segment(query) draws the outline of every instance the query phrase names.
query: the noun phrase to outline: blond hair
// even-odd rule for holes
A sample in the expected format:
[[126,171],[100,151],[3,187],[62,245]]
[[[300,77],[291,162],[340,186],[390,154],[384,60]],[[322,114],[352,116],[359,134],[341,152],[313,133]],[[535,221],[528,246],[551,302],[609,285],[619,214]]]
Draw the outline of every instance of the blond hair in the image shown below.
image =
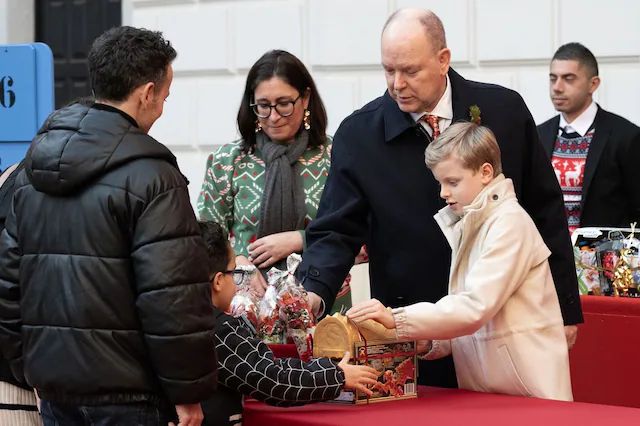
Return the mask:
[[501,154],[494,134],[489,128],[469,122],[460,122],[452,125],[439,135],[437,139],[429,144],[425,152],[425,161],[428,168],[432,169],[438,164],[455,154],[462,162],[465,168],[476,171],[485,163],[490,163],[494,171],[494,177],[502,173]]

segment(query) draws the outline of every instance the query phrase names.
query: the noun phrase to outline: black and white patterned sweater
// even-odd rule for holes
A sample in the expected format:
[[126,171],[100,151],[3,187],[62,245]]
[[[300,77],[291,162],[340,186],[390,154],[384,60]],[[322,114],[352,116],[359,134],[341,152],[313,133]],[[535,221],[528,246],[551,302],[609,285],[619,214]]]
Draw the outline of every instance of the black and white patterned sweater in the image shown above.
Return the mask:
[[218,361],[218,392],[209,400],[202,403],[205,416],[204,425],[236,425],[241,423],[242,395],[246,395],[271,405],[282,406],[292,406],[333,399],[339,395],[345,380],[344,373],[337,363],[327,358],[313,359],[311,363],[292,358],[274,359],[272,352],[266,344],[256,337],[255,330],[245,318],[236,318],[220,312],[217,317],[215,337],[215,344]]

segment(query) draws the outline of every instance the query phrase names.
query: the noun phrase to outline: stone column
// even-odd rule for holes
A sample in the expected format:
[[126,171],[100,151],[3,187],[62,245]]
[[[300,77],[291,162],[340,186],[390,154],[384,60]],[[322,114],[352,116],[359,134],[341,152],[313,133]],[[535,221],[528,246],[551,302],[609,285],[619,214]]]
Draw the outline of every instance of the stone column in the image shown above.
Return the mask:
[[35,1],[31,0],[0,0],[0,44],[7,44],[30,43],[35,41]]

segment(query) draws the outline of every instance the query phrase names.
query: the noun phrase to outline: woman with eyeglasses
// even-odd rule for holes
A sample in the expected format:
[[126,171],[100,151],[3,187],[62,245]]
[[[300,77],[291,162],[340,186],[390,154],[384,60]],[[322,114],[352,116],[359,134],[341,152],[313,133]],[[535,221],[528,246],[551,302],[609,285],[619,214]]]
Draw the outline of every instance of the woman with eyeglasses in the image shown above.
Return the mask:
[[[241,140],[222,146],[208,158],[205,177],[197,205],[200,219],[218,221],[229,233],[232,245],[237,255],[236,265],[256,265],[264,274],[272,265],[282,269],[287,256],[304,250],[304,230],[308,222],[315,217],[330,165],[331,139],[326,135],[327,115],[313,79],[302,62],[292,54],[281,50],[272,50],[263,55],[249,71],[237,118]],[[351,306],[348,285],[344,285],[334,307]],[[265,291],[266,282],[261,274],[257,274],[252,285],[260,295]]]

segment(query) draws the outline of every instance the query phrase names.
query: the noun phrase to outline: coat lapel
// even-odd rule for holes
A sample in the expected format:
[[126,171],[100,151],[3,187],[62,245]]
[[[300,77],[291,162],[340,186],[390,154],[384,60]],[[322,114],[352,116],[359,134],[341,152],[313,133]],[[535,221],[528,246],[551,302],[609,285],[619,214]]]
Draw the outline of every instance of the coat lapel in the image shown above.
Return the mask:
[[448,74],[452,87],[452,98],[453,118],[452,123],[460,121],[469,121],[468,113],[469,109],[471,105],[471,101],[468,97],[469,93],[467,89],[467,81],[450,67]]
[[540,134],[541,142],[543,145],[548,158],[551,158],[555,144],[557,138],[560,118],[560,115],[556,115],[546,126],[540,128],[541,130]]
[[401,111],[397,105],[396,101],[392,99],[388,92],[386,90],[382,101],[384,105],[383,111],[385,127],[385,141],[389,142],[411,128],[415,128],[416,124],[408,113]]
[[588,191],[594,175],[598,163],[603,153],[612,130],[611,124],[607,119],[600,106],[598,104],[598,111],[595,120],[595,131],[594,136],[589,146],[585,167],[581,204],[581,209],[584,209],[584,203],[587,197]]

